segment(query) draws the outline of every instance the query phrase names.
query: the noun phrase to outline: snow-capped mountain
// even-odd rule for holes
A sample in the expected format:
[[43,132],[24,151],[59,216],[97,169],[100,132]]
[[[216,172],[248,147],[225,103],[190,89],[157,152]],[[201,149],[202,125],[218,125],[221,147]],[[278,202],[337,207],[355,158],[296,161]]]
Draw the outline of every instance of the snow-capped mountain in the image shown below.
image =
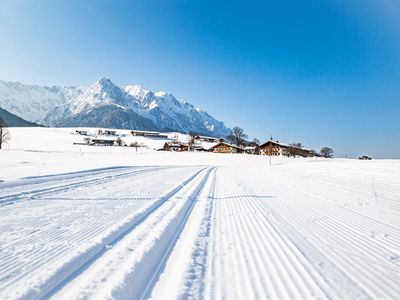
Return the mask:
[[53,110],[57,105],[61,105],[77,97],[81,93],[80,89],[73,87],[63,87],[55,86],[51,87],[22,84],[18,82],[9,82],[0,80],[0,107],[26,120],[41,123],[45,116]]
[[192,131],[210,133],[214,133],[217,135],[225,135],[229,133],[229,130],[225,127],[224,123],[217,120],[204,111],[196,108],[193,105],[183,101],[177,100],[171,93],[161,92],[154,93],[144,89],[138,85],[128,86],[123,87],[126,93],[135,98],[140,105],[140,109],[144,112],[144,116],[148,117],[157,124],[163,124],[163,128],[176,129],[183,132]]
[[73,87],[44,87],[25,85],[18,83],[0,81],[0,106],[28,120],[38,122],[45,125],[62,127],[75,126],[87,126],[150,130],[169,130],[185,132],[192,131],[199,133],[217,136],[227,135],[229,131],[222,122],[217,120],[204,111],[196,108],[189,103],[176,99],[171,93],[163,92],[153,92],[145,89],[138,85],[130,85],[119,87],[106,78],[102,78],[94,84],[84,89]]

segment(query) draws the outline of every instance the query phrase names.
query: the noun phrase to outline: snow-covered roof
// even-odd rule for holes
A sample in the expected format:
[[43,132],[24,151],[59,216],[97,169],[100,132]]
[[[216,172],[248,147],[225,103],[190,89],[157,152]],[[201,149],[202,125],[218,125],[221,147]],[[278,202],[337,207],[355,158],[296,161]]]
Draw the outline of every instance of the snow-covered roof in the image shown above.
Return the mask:
[[160,132],[152,131],[137,130],[131,130],[131,132],[143,133],[154,134],[161,134]]
[[209,150],[210,149],[214,146],[218,144],[219,143],[211,142],[203,142],[205,141],[201,142],[202,149],[203,147],[205,150]]
[[220,145],[224,145],[238,149],[242,150],[244,149],[235,145],[230,144],[225,142],[219,142],[214,145],[215,146],[210,147],[210,149],[216,147]]
[[275,141],[268,140],[268,141],[259,146],[259,148],[262,148],[268,145],[268,144],[272,144],[284,147],[285,148],[289,147],[289,145],[284,143],[282,143]]
[[259,148],[263,148],[267,146],[268,144],[272,144],[280,146],[284,148],[294,148],[305,151],[311,152],[312,150],[306,148],[302,148],[292,145],[269,140],[263,144],[259,146]]
[[198,137],[204,139],[210,139],[217,140],[220,138],[207,136],[200,135],[196,135],[196,139]]
[[101,136],[99,137],[95,137],[91,138],[93,142],[94,141],[116,141],[117,139],[117,137]]

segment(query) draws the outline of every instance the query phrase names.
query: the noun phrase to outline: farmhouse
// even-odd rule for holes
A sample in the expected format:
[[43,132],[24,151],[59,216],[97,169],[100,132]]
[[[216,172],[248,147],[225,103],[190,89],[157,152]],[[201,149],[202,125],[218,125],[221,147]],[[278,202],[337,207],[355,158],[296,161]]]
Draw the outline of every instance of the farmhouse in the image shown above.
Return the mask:
[[363,156],[359,156],[358,159],[361,160],[372,160],[372,158],[368,156],[364,155]]
[[190,151],[199,152],[206,152],[209,150],[205,148],[204,147],[202,144],[195,144],[197,143],[193,144],[190,147]]
[[111,138],[93,138],[92,140],[91,138],[90,145],[108,146],[113,146],[115,144],[116,140],[117,139]]
[[278,141],[275,142],[270,140],[258,147],[261,155],[266,155],[277,156],[277,155],[294,156],[311,157],[315,156],[313,152],[310,150],[297,147],[277,142]]
[[243,148],[244,152],[248,154],[254,154],[252,155],[259,154],[260,154],[259,147],[257,146],[247,146]]
[[218,153],[242,153],[243,151],[243,149],[239,147],[229,144],[222,142],[219,143],[213,146],[209,149],[209,152]]
[[188,151],[188,145],[182,143],[176,142],[166,142],[163,147],[164,148],[158,149],[161,151],[175,151],[179,152]]
[[203,142],[207,142],[214,143],[220,142],[224,141],[218,138],[205,136],[196,135],[198,136],[195,136],[195,140],[198,141]]
[[314,157],[315,155],[311,150],[297,147],[291,146],[290,145],[289,150],[290,155],[294,156],[309,157]]
[[272,156],[279,155],[288,155],[289,153],[289,147],[288,145],[272,141],[267,141],[267,142],[259,146],[259,150],[261,155],[274,155]]
[[168,135],[164,134],[162,134],[159,132],[150,131],[146,131],[132,130],[131,133],[134,136],[152,137],[159,138],[168,138]]
[[81,135],[87,136],[88,135],[88,131],[84,130],[76,130],[75,133]]

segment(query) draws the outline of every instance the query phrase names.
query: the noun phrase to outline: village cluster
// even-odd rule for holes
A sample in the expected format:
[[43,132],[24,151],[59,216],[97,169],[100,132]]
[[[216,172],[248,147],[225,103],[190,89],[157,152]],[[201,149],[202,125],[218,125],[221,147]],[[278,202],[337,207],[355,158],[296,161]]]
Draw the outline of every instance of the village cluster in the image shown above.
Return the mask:
[[[77,130],[73,133],[84,136],[83,142],[74,144],[81,144],[93,146],[126,146],[138,148],[152,148],[158,151],[165,151],[186,152],[190,151],[195,152],[232,153],[243,153],[256,155],[287,156],[313,157],[322,155],[320,153],[294,145],[285,144],[271,139],[262,144],[251,142],[246,142],[242,145],[235,145],[222,138],[211,137],[207,136],[189,134],[165,133],[150,131],[140,131],[138,130],[124,131],[105,129],[99,129],[91,133],[89,130]],[[139,142],[137,137],[143,137]],[[153,142],[158,140],[158,144]]]

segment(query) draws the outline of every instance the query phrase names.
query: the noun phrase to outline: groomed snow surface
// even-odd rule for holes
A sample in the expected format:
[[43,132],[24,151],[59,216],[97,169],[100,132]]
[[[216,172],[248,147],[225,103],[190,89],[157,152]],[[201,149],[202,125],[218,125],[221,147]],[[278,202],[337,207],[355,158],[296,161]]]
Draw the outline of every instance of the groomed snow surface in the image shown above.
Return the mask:
[[12,129],[12,141],[0,155],[0,299],[188,299],[400,299],[400,162],[395,160],[375,160],[371,161],[273,158],[271,167],[267,157],[238,154],[188,153],[169,153],[147,150],[137,152],[132,148],[81,146],[70,143],[72,129]]

